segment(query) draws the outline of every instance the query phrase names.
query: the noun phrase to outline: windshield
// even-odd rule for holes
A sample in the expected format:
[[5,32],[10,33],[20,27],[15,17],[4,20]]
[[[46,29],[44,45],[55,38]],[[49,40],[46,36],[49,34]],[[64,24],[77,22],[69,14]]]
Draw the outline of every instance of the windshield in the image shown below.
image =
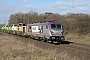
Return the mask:
[[51,24],[51,29],[54,30],[60,30],[61,29],[61,25],[59,24]]

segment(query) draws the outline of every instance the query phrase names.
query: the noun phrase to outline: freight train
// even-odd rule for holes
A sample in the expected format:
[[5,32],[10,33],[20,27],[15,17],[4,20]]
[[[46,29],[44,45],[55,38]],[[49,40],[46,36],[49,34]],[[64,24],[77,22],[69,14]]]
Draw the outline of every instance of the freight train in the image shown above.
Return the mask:
[[20,23],[16,25],[16,24],[9,25],[5,26],[2,26],[1,30],[5,32],[9,32],[7,33],[18,35],[27,37],[31,39],[32,37],[32,39],[36,39],[41,41],[45,41],[51,43],[60,43],[65,41],[64,32],[64,30],[62,24],[59,22],[47,21],[49,22],[42,23],[38,23],[26,24]]

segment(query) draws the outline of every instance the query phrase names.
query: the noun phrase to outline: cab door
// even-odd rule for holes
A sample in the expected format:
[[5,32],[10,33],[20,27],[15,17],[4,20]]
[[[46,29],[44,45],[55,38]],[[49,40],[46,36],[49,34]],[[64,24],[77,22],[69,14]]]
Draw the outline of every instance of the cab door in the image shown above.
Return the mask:
[[26,26],[23,26],[23,35],[27,35],[25,34],[26,32]]

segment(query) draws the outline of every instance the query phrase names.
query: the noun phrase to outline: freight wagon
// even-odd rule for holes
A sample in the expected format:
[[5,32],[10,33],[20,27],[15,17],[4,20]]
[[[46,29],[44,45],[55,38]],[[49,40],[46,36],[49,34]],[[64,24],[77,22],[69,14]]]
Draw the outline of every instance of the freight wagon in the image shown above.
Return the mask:
[[4,32],[7,32],[8,34],[8,28],[9,30],[8,25],[4,25],[6,26],[2,27]]
[[16,26],[16,34],[22,36],[27,35],[25,34],[26,30],[26,24],[20,23]]
[[11,24],[13,25],[9,25],[9,32],[8,33],[16,34],[16,26],[18,25],[15,24]]
[[4,32],[5,28],[5,26],[2,26],[1,29],[2,32]]

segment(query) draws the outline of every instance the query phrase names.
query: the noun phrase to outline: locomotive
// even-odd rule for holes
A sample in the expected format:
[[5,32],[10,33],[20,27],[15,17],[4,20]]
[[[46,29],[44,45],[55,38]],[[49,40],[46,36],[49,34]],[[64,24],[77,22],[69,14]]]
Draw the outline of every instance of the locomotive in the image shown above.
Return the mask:
[[[31,39],[32,38],[33,39],[37,39],[41,41],[45,41],[51,43],[60,43],[65,41],[64,32],[64,30],[62,24],[59,22],[48,21],[44,23],[39,23],[41,22],[37,23],[27,24],[20,23],[16,25],[13,24],[12,26],[8,26],[9,29],[7,30],[3,28],[5,27],[1,27],[4,29],[2,30],[10,31],[8,32],[13,34],[14,32],[14,34],[27,37]],[[12,29],[9,28],[12,27]],[[11,33],[11,31],[12,31],[12,32]]]

